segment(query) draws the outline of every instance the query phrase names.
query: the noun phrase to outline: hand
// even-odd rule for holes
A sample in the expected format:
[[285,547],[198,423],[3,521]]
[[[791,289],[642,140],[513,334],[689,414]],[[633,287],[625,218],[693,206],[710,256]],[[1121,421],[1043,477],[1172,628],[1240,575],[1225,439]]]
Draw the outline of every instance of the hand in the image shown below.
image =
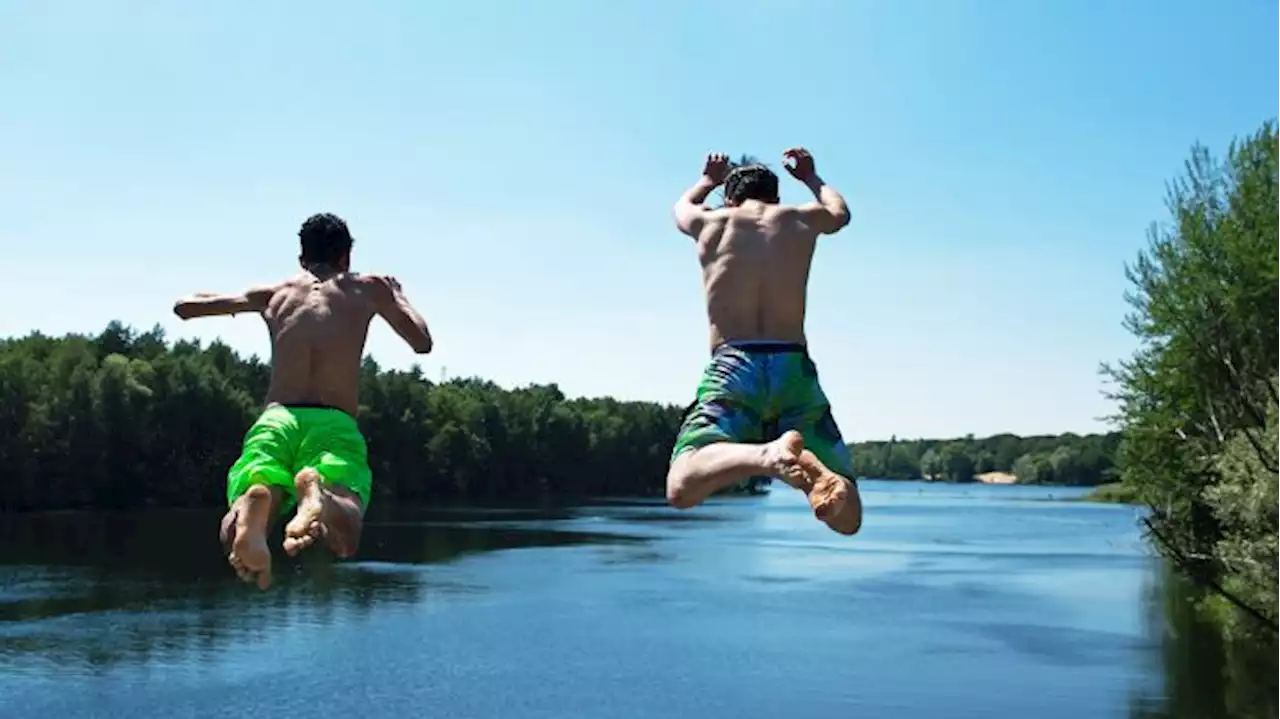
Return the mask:
[[816,177],[816,170],[812,156],[805,148],[797,147],[786,150],[783,154],[783,163],[789,173],[798,180],[806,182]]
[[712,153],[707,156],[704,166],[703,176],[711,182],[713,186],[717,186],[724,182],[729,170],[729,160],[727,155],[722,153]]

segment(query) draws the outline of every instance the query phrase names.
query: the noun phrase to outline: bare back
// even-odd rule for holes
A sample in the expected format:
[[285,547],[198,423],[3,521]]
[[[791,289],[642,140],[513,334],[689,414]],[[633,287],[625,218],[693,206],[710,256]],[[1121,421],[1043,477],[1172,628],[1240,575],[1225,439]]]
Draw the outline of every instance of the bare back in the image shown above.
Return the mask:
[[712,347],[728,341],[766,340],[804,344],[807,285],[818,232],[803,223],[798,207],[749,201],[740,206],[710,211],[696,239],[701,265]]
[[305,272],[277,286],[262,314],[272,338],[272,370],[267,402],[285,404],[323,404],[339,408],[354,416],[358,410],[359,371],[370,321],[377,312],[377,288],[372,279],[348,273],[339,273],[325,279]]

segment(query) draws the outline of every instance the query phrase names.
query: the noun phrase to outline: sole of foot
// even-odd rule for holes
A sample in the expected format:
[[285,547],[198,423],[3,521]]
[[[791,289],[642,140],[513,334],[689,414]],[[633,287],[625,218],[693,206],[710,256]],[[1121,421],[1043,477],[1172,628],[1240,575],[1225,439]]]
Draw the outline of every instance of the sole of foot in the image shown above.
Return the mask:
[[328,532],[327,521],[332,513],[330,507],[331,499],[325,490],[320,475],[314,469],[304,469],[295,476],[295,488],[297,493],[298,503],[295,516],[286,524],[283,548],[291,556],[295,556],[327,536]]
[[234,513],[234,522],[231,528],[229,562],[241,580],[247,582],[255,582],[259,588],[265,590],[271,585],[271,552],[266,540],[267,529],[270,522],[272,499],[270,490],[262,485],[255,485],[239,498],[229,513]]
[[851,534],[856,532],[861,523],[861,517],[840,516],[845,512],[851,500],[852,487],[848,480],[827,468],[811,451],[803,450],[799,461],[810,481],[810,489],[807,493],[808,499],[816,518],[824,522],[832,529],[842,534]]

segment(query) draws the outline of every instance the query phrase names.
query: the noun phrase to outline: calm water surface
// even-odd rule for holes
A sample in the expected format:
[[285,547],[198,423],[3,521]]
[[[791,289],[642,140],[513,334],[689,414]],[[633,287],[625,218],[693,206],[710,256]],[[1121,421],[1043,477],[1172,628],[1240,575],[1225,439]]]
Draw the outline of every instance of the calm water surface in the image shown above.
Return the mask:
[[237,583],[218,553],[215,513],[6,517],[0,524],[0,717],[217,717],[299,712],[308,717],[573,717],[689,719],[768,717],[1121,717],[1161,693],[1158,641],[1149,635],[1144,599],[1157,572],[1138,535],[1135,508],[1068,501],[1074,490],[865,482],[867,519],[863,534],[851,539],[831,533],[813,519],[799,494],[780,488],[767,497],[725,499],[686,513],[652,502],[612,502],[556,511],[406,510],[370,523],[359,562],[277,561],[277,585],[266,594]]

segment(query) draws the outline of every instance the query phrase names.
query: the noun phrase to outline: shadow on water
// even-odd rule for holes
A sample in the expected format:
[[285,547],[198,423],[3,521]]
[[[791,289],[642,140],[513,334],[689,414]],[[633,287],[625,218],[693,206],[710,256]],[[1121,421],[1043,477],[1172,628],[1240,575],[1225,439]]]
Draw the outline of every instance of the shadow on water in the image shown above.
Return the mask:
[[1148,589],[1147,600],[1148,632],[1159,642],[1160,650],[1153,660],[1152,674],[1163,679],[1161,686],[1135,696],[1130,705],[1130,716],[1134,719],[1270,719],[1277,717],[1277,643],[1274,635],[1265,635],[1255,641],[1227,642],[1221,627],[1203,607],[1204,592],[1180,575],[1166,569]]
[[358,561],[338,562],[319,552],[295,562],[278,550],[283,530],[277,526],[273,540],[275,585],[265,594],[238,582],[227,567],[216,535],[220,511],[161,511],[146,513],[62,513],[0,516],[0,664],[32,665],[32,660],[104,669],[120,663],[191,660],[243,641],[264,640],[272,633],[295,625],[322,625],[365,618],[375,606],[417,604],[483,593],[487,589],[458,578],[441,566],[466,556],[490,551],[554,546],[636,544],[644,539],[621,534],[505,526],[496,522],[532,522],[565,518],[567,511],[517,510],[408,509],[369,517]]

